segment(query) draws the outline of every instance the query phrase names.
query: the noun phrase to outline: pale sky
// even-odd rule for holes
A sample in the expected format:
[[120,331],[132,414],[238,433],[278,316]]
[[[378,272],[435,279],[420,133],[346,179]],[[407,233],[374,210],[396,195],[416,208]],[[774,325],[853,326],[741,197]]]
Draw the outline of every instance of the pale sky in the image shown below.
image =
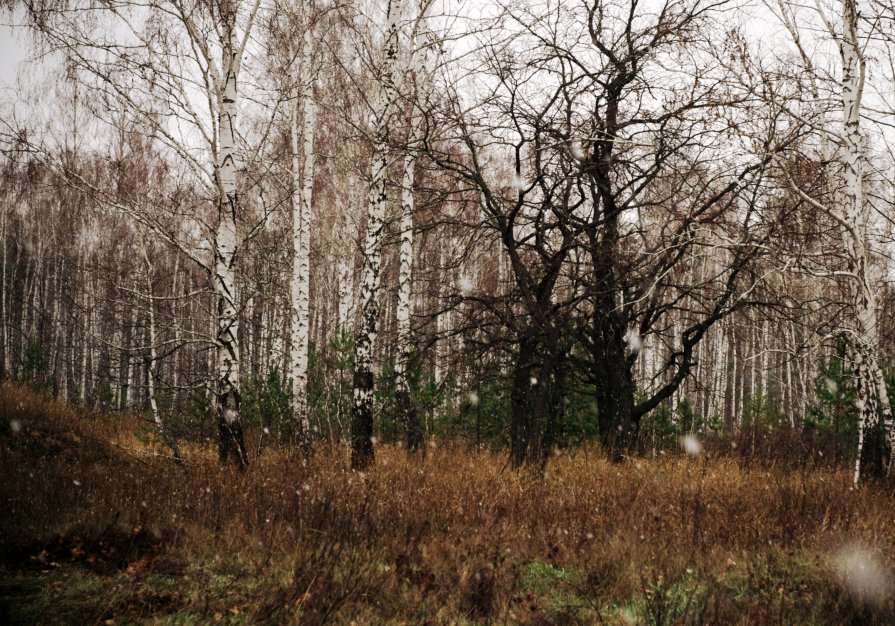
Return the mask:
[[0,28],[0,88],[5,89],[14,87],[19,63],[27,57],[28,35],[20,29],[15,29],[4,23]]

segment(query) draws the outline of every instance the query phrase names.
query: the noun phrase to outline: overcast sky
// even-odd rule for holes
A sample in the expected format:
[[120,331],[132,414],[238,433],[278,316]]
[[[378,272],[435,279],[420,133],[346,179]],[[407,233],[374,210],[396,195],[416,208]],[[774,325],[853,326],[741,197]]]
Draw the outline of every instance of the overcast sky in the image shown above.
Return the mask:
[[27,36],[22,29],[15,29],[8,25],[8,20],[4,20],[0,28],[0,88],[7,89],[14,87],[19,64],[27,56]]

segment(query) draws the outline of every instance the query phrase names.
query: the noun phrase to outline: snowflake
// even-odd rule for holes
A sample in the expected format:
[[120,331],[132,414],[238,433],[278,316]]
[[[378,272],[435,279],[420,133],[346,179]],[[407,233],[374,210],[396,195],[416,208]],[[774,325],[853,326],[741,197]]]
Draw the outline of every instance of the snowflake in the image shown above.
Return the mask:
[[702,445],[698,438],[694,435],[690,434],[683,437],[681,442],[684,450],[688,455],[695,456],[699,455],[702,451]]
[[824,382],[827,390],[829,394],[833,395],[837,393],[838,389],[838,385],[835,380],[831,379],[832,378],[827,377]]
[[632,330],[627,334],[626,338],[628,350],[633,354],[638,354],[642,347],[642,339],[640,335],[636,330]]
[[889,597],[893,589],[893,580],[891,572],[877,556],[871,551],[861,547],[852,545],[843,547],[834,555],[833,565],[841,586],[857,601],[878,607],[883,606]]

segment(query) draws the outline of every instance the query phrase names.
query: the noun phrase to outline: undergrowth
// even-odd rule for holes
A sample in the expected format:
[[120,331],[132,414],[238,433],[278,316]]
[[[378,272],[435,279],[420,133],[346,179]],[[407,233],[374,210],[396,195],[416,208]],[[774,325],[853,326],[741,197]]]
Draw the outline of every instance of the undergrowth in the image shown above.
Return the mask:
[[[895,550],[895,493],[885,484],[851,490],[848,468],[821,464],[813,456],[784,464],[727,456],[668,456],[612,464],[587,447],[553,457],[544,476],[509,470],[504,455],[434,442],[423,461],[396,447],[379,447],[376,467],[368,473],[348,472],[347,451],[340,447],[319,448],[309,459],[285,450],[266,449],[245,474],[218,466],[212,447],[184,445],[185,464],[173,464],[163,449],[142,442],[137,417],[98,413],[46,401],[20,387],[3,386],[0,401],[0,623],[295,624],[797,624],[894,623],[891,574]],[[840,564],[850,549],[866,559],[874,580],[851,585],[856,574]]]

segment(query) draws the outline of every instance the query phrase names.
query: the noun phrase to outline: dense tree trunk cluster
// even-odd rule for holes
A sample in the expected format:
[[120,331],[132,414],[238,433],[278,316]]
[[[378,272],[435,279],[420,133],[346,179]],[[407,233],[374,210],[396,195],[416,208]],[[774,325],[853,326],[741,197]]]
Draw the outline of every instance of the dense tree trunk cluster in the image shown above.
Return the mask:
[[352,468],[363,469],[374,463],[374,433],[422,453],[430,436],[456,434],[506,443],[512,465],[543,468],[556,447],[593,438],[615,461],[652,449],[671,433],[728,433],[759,444],[769,428],[827,429],[852,439],[856,478],[887,475],[895,438],[886,380],[893,349],[888,226],[893,222],[890,129],[895,114],[879,96],[892,86],[870,66],[895,55],[895,16],[885,4],[845,0],[805,8],[782,0],[761,8],[781,26],[781,41],[769,50],[747,28],[724,30],[720,18],[744,9],[696,0],[647,6],[625,0],[492,6],[477,19],[460,19],[447,4],[390,0],[374,7],[305,0],[293,7],[250,0],[25,4],[28,26],[51,63],[64,63],[67,73],[48,97],[2,116],[4,188],[0,204],[0,372],[70,400],[150,413],[159,435],[179,460],[185,416],[193,416],[203,437],[217,436],[221,460],[245,469],[253,453],[248,441],[296,442],[309,452],[317,439],[350,444]]

